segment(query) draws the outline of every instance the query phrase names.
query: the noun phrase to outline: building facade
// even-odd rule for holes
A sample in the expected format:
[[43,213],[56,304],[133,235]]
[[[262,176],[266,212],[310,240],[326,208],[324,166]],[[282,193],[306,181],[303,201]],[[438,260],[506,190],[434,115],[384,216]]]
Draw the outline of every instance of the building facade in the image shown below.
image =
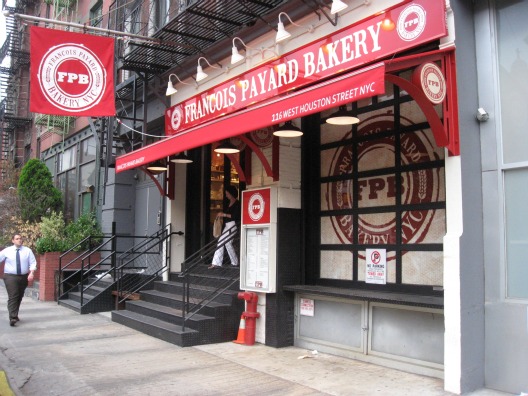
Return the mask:
[[[274,347],[297,345],[444,379],[446,391],[461,393],[484,387],[515,393],[528,390],[527,270],[523,258],[524,139],[517,139],[527,122],[520,98],[528,88],[522,83],[528,55],[524,23],[526,2],[404,1],[347,1],[348,8],[332,14],[332,2],[292,2],[138,2],[132,5],[99,3],[79,7],[109,28],[163,39],[157,44],[121,40],[117,46],[116,117],[102,120],[77,120],[73,133],[48,145],[41,134],[39,156],[49,163],[74,215],[89,207],[98,209],[106,231],[114,221],[119,232],[145,236],[166,225],[185,232],[172,246],[171,272],[178,272],[182,261],[211,239],[215,215],[224,209],[224,190],[231,184],[248,193],[271,188],[276,231],[273,235],[272,289],[257,291],[263,285],[253,282],[246,244],[240,250],[242,284],[259,295],[256,341]],[[342,109],[360,122],[337,125],[327,122]],[[285,126],[293,130],[290,122],[303,132],[301,137],[278,137],[273,133]],[[214,149],[228,141],[241,151],[233,154],[217,154]],[[194,161],[186,166],[169,161],[183,152]],[[146,166],[162,159],[167,170],[154,174]],[[280,23],[291,36],[277,43]],[[167,83],[178,91],[165,97]],[[249,23],[242,15],[253,15]]]

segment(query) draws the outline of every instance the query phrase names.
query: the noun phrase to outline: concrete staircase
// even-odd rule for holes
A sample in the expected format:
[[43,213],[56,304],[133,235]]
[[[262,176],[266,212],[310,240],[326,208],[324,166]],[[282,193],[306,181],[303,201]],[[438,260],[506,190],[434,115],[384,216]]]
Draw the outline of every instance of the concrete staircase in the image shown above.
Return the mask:
[[[199,312],[186,321],[185,331],[182,326],[183,321],[182,306],[183,283],[175,275],[171,281],[159,281],[155,282],[152,290],[141,290],[139,301],[126,301],[124,310],[112,311],[112,320],[152,336],[183,347],[196,345],[217,343],[236,340],[240,318],[244,308],[244,302],[237,298],[239,284],[238,280],[230,289],[224,291],[215,299],[202,307]],[[224,267],[220,269],[208,270],[206,265],[200,265],[193,277],[190,288],[190,295],[191,303],[199,303],[205,295],[217,289],[229,279],[238,279],[239,268]]]
[[[114,282],[110,276],[109,279],[101,279],[94,285],[89,288],[84,287],[82,299],[83,303],[81,307],[81,297],[80,286],[77,286],[74,291],[68,292],[66,297],[58,300],[59,305],[64,306],[82,314],[110,311],[116,306],[112,294],[113,286]],[[87,285],[96,279],[95,277],[88,280]]]

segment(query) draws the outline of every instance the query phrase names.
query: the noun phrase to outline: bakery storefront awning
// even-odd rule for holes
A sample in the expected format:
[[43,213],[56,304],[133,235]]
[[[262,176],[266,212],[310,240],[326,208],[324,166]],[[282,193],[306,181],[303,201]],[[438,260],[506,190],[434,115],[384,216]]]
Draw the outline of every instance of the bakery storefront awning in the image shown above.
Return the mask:
[[[116,172],[122,172],[183,151],[335,107],[384,92],[384,72],[391,69],[391,60],[385,63],[375,63],[401,52],[438,39],[447,35],[445,3],[425,0],[416,0],[391,8],[390,15],[397,22],[393,30],[381,29],[384,15],[375,15],[294,50],[208,90],[173,106],[166,110],[165,118],[166,139],[122,156],[116,158]],[[446,144],[445,139],[437,139],[441,146]],[[437,136],[441,138],[439,122]],[[356,70],[343,74],[346,70]],[[404,84],[404,80],[394,82]]]
[[383,94],[385,68],[383,62],[374,65],[286,95],[235,113],[216,119],[186,130],[158,142],[116,158],[116,173],[135,168],[180,152],[239,135],[248,132],[332,108],[367,97]]

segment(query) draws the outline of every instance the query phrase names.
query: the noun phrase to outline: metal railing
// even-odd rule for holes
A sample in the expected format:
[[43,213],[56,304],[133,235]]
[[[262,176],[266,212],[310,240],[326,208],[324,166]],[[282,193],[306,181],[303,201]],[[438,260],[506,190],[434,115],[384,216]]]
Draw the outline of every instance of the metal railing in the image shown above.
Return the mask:
[[134,246],[120,255],[118,259],[118,264],[115,269],[116,289],[117,294],[116,301],[116,309],[118,309],[119,304],[146,287],[155,280],[159,280],[163,274],[170,269],[170,253],[171,239],[173,235],[184,235],[181,231],[175,232],[171,232],[169,224],[166,228],[147,238],[139,244]]
[[[110,275],[113,290],[116,295],[116,307],[131,295],[139,291],[150,283],[157,279],[169,269],[170,257],[170,238],[174,235],[183,235],[182,231],[172,233],[170,224],[163,229],[150,236],[134,236],[116,235],[114,231],[111,236],[105,238],[105,241],[90,250],[85,251],[79,254],[72,260],[63,265],[63,261],[67,254],[77,250],[79,246],[88,243],[92,246],[90,238],[85,239],[62,254],[59,259],[59,273],[58,300],[67,296],[69,292],[76,290],[80,293],[80,303],[81,307],[86,303],[84,295],[86,291],[106,281]],[[142,240],[138,243],[134,243],[131,248],[122,252],[118,251],[117,246],[126,239]]]
[[109,260],[115,260],[115,253],[111,248],[110,253],[105,256],[99,254],[105,251],[105,247],[108,245],[114,246],[116,237],[115,234],[94,248],[83,251],[64,265],[63,261],[70,252],[77,252],[79,247],[84,245],[93,246],[92,242],[93,238],[89,236],[60,255],[59,260],[59,278],[57,298],[59,300],[72,291],[78,286],[80,286],[80,291],[81,307],[83,303],[85,287],[84,288],[85,280],[93,274],[104,264]]
[[[205,274],[203,272],[204,264],[210,265],[214,254],[217,249],[225,249],[225,244],[232,243],[236,246],[240,241],[240,234],[236,229],[226,230],[220,238],[213,240],[201,249],[190,256],[182,263],[182,270],[179,276],[182,282],[183,291],[182,294],[182,329],[185,330],[186,322],[199,312],[203,308],[238,282],[240,278],[240,272],[229,269],[229,263],[225,266],[213,269],[209,272]],[[229,255],[224,252],[224,258]],[[234,251],[240,251],[236,247]],[[191,289],[193,290],[192,296]]]

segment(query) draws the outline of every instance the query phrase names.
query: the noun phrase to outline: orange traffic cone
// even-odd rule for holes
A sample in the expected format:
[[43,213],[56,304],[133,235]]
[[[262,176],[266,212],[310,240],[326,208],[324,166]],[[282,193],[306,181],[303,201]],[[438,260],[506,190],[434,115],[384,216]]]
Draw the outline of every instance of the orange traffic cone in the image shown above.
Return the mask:
[[237,339],[233,341],[234,343],[241,344],[245,344],[245,319],[243,315],[241,317]]

